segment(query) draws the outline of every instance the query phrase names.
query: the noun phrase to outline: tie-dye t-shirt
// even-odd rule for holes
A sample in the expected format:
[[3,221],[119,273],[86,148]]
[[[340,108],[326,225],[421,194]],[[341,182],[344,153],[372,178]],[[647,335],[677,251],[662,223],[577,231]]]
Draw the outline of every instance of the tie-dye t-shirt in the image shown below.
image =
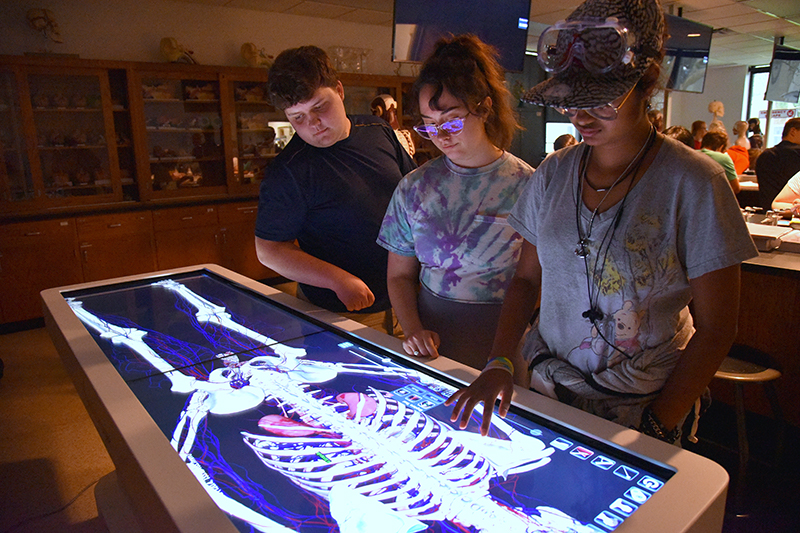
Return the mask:
[[534,171],[526,162],[506,152],[497,161],[480,168],[465,168],[457,166],[445,156],[439,157],[407,175],[399,184],[388,207],[378,238],[378,244],[398,255],[417,257],[421,264],[420,283],[440,298],[469,303],[502,302],[518,261],[522,241],[520,235],[508,225],[507,216]]

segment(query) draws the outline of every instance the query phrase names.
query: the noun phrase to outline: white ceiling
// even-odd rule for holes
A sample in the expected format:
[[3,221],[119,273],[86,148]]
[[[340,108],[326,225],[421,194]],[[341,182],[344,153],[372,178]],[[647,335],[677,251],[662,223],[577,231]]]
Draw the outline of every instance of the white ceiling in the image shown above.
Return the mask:
[[[714,27],[709,63],[714,66],[735,65],[765,65],[770,62],[775,37],[784,37],[784,45],[800,49],[800,0],[684,0],[677,2],[670,0],[661,0],[666,11]],[[392,21],[393,0],[328,0],[318,1],[296,0],[178,0],[187,2],[342,20],[352,22],[390,26]],[[532,0],[529,35],[529,49],[534,49],[541,29],[566,17],[583,0]]]

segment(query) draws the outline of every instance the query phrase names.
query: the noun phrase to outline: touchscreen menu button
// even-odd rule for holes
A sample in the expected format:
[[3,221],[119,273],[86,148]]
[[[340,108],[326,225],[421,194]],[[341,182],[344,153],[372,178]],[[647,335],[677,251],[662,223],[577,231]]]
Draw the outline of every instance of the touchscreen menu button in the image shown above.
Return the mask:
[[619,526],[622,523],[623,519],[619,517],[608,511],[603,511],[595,518],[595,522],[608,529],[608,530],[612,530]]
[[602,455],[598,455],[598,456],[594,458],[591,462],[591,464],[603,470],[608,470],[612,468],[616,463],[615,461]]
[[624,494],[627,498],[640,505],[649,499],[651,494],[647,492],[636,487],[630,487]]
[[631,515],[638,507],[638,506],[631,503],[622,498],[618,498],[608,507],[612,510],[626,517]]
[[654,478],[650,476],[644,475],[637,483],[638,485],[652,492],[659,490],[663,486],[663,482]]

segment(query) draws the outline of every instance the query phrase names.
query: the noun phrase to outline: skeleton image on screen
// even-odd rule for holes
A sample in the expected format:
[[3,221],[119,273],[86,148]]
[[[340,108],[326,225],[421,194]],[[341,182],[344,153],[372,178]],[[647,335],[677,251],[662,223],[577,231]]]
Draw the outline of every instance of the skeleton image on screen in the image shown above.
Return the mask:
[[[80,320],[103,341],[127,350],[168,378],[171,393],[189,396],[173,428],[170,443],[218,506],[254,531],[416,532],[438,524],[437,531],[592,532],[597,530],[548,505],[529,506],[498,498],[498,486],[514,475],[531,472],[549,464],[555,449],[534,436],[519,431],[498,416],[493,418],[493,434],[482,438],[478,433],[458,430],[405,401],[404,393],[381,385],[381,380],[400,379],[422,389],[434,383],[430,377],[411,368],[389,364],[327,362],[309,358],[305,348],[287,345],[238,323],[224,306],[215,304],[172,279],[153,283],[159,290],[170,291],[199,328],[210,328],[264,345],[247,359],[225,352],[217,354],[206,376],[188,371],[154,349],[162,344],[150,341],[154,333],[90,312],[77,297],[67,301]],[[209,418],[248,414],[266,406],[273,412],[259,417],[252,431],[240,430],[240,437],[265,468],[281,475],[310,499],[317,499],[328,521],[307,524],[269,505],[251,505],[232,485],[230,478],[217,475],[224,465],[225,449],[210,455],[208,442],[217,442],[207,423]],[[345,375],[372,378],[361,390],[331,390],[325,384]]]

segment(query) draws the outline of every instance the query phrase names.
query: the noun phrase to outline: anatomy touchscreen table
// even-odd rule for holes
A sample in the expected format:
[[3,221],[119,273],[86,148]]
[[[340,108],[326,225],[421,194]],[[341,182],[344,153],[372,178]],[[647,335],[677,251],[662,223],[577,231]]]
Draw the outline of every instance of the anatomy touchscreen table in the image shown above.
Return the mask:
[[[462,384],[452,377],[398,355],[396,339],[371,332],[365,336],[334,327],[320,313],[301,313],[290,299],[222,269],[205,267],[43,292],[50,331],[107,446],[143,529],[148,530],[147,512],[177,531],[202,530],[181,525],[185,513],[221,514],[229,531],[372,532],[443,531],[565,532],[634,531],[635,524],[649,523],[648,531],[661,530],[650,521],[676,512],[664,508],[663,494],[686,498],[682,488],[699,469],[717,481],[690,490],[703,493],[681,526],[669,520],[664,531],[720,530],[727,478],[721,468],[704,459],[646,438],[638,447],[651,447],[661,453],[633,451],[569,424],[516,407],[504,420],[495,416],[489,437],[478,435],[478,418],[464,431],[451,424],[444,400]],[[136,449],[142,424],[166,438],[149,438],[146,447],[158,446],[160,459],[183,466],[182,476],[163,478]],[[211,500],[217,509],[176,510],[169,493],[191,487],[203,502]],[[111,380],[124,401],[103,395]],[[125,425],[129,416],[137,418],[136,435]],[[139,405],[114,412],[113,404]],[[621,429],[603,421],[606,433]],[[622,430],[629,437],[642,441],[638,433]],[[155,496],[141,496],[142,485]],[[209,531],[220,530],[203,520]]]

